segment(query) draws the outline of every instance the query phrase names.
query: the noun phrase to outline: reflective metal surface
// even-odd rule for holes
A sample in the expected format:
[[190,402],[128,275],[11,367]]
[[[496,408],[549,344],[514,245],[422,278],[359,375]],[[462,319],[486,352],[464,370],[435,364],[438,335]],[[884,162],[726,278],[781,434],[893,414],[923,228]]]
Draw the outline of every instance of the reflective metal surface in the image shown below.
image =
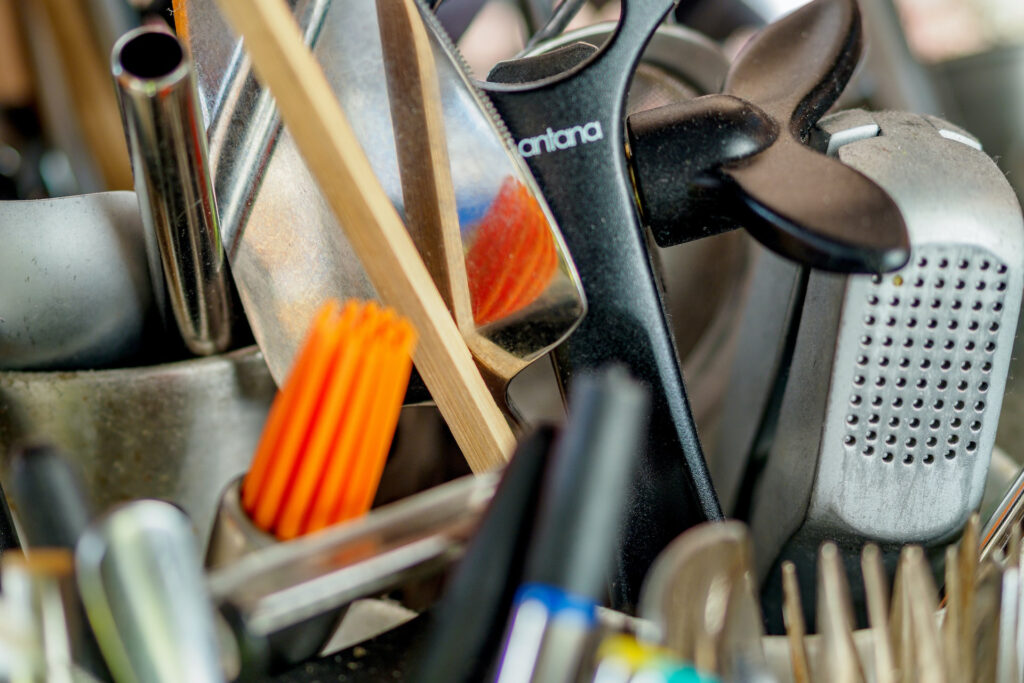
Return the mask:
[[[274,376],[281,381],[317,307],[328,297],[374,297],[372,287],[294,146],[251,73],[243,54],[210,0],[189,0],[178,27],[183,27],[199,70],[199,82],[211,140],[211,161],[223,216],[223,237],[249,320]],[[580,286],[559,233],[531,178],[485,101],[469,83],[431,14],[421,8],[430,33],[441,89],[448,148],[474,309],[475,331],[523,363],[539,357],[568,334],[585,311]],[[296,15],[386,191],[401,212],[402,200],[374,0],[327,3],[312,0],[296,4]],[[500,309],[487,306],[492,296],[513,303]]]
[[144,233],[134,192],[111,192],[52,199],[0,202],[0,370],[74,370],[128,363],[142,352],[149,333],[160,325],[152,311],[154,300],[150,279]]
[[[208,586],[216,604],[232,606],[248,634],[261,639],[285,636],[296,626],[309,623],[361,598],[371,597],[398,586],[415,577],[437,573],[461,555],[463,543],[473,531],[498,482],[500,474],[490,473],[476,477],[464,477],[376,510],[365,518],[286,543],[276,543],[249,553],[237,561],[211,572]],[[251,527],[243,515],[228,513],[232,518],[224,531],[235,540],[218,542],[237,547],[251,541]]]
[[90,497],[99,510],[117,502],[143,497],[164,498],[182,506],[192,518],[201,539],[206,539],[222,492],[227,483],[244,472],[250,462],[276,388],[257,349],[252,347],[222,355],[147,367],[75,372],[0,372],[0,464],[0,477],[6,477],[9,449],[17,439],[41,435],[67,452],[82,473]]
[[189,682],[202,683],[226,680],[222,672],[213,611],[203,584],[204,579],[188,517],[172,504],[154,500],[140,500],[120,506],[90,526],[79,541],[76,551],[76,578],[89,620],[114,678],[119,681]]
[[217,208],[207,164],[206,143],[197,97],[195,79],[185,47],[171,33],[155,27],[144,27],[127,32],[114,45],[110,63],[121,107],[139,202],[148,238],[158,244],[166,290],[176,324],[187,347],[195,354],[208,355],[226,350],[231,343],[231,292],[226,259],[219,234]]

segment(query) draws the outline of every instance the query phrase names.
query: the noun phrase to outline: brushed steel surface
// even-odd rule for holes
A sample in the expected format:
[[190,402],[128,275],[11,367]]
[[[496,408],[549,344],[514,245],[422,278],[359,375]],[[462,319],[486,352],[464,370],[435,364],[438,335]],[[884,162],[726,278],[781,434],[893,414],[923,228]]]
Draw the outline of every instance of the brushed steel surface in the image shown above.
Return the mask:
[[118,502],[144,497],[167,499],[183,507],[190,515],[201,539],[206,539],[224,487],[248,468],[276,389],[258,350],[251,347],[221,355],[147,367],[75,372],[0,372],[0,482],[6,477],[10,446],[18,439],[32,437],[48,438],[69,454],[83,474],[88,493],[99,510]]

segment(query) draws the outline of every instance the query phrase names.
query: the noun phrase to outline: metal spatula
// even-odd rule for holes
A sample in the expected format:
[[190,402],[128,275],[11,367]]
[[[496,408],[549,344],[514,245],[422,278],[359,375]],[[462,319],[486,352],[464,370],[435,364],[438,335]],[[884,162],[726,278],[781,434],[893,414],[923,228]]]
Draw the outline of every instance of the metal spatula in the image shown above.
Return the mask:
[[[315,309],[328,297],[371,297],[375,296],[362,268],[278,118],[273,101],[255,79],[241,46],[209,0],[182,0],[175,15],[178,29],[190,46],[199,75],[199,87],[210,138],[210,157],[221,214],[223,239],[249,321],[275,378],[283,377]],[[501,350],[502,363],[492,363],[499,394],[515,372],[556,345],[574,329],[586,310],[580,283],[560,235],[531,175],[513,149],[503,125],[485,98],[470,84],[461,60],[431,14],[420,6],[436,64],[462,247],[465,252],[469,288],[476,301],[472,318],[461,330],[468,337],[479,336]],[[331,5],[320,0],[307,0],[293,5],[306,41],[312,45],[382,185],[399,211],[405,211],[374,0],[355,0]],[[527,218],[516,211],[528,205]]]

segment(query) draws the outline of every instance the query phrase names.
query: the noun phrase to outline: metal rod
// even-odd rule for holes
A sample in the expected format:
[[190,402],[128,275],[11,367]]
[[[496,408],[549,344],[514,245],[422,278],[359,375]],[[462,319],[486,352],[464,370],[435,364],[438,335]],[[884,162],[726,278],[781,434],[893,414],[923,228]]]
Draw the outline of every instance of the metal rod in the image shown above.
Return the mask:
[[195,73],[187,51],[175,36],[160,28],[144,27],[124,33],[112,50],[112,70],[120,102],[140,206],[148,236],[158,244],[167,293],[174,318],[188,349],[197,354],[208,355],[228,349],[231,342],[232,301],[227,264],[220,237],[217,208],[207,162],[206,138],[198,101]]

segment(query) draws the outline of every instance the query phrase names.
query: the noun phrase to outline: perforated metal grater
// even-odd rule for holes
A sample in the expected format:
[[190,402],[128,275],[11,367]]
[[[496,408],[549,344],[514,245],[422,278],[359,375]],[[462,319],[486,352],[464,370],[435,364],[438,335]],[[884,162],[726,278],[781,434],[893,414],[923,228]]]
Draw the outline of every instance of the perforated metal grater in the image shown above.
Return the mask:
[[912,244],[912,260],[901,270],[881,276],[841,275],[811,270],[802,288],[799,268],[774,267],[761,271],[772,279],[754,283],[754,291],[776,290],[778,310],[789,317],[776,340],[761,349],[763,358],[780,358],[786,327],[796,332],[768,459],[755,488],[750,517],[761,579],[785,558],[811,567],[820,542],[829,539],[852,551],[870,540],[890,549],[909,542],[932,546],[954,537],[980,501],[994,441],[1024,283],[1024,224],[1016,198],[999,169],[968,134],[938,119],[908,114],[850,111],[822,120],[822,146],[882,186],[893,197],[906,220]]

